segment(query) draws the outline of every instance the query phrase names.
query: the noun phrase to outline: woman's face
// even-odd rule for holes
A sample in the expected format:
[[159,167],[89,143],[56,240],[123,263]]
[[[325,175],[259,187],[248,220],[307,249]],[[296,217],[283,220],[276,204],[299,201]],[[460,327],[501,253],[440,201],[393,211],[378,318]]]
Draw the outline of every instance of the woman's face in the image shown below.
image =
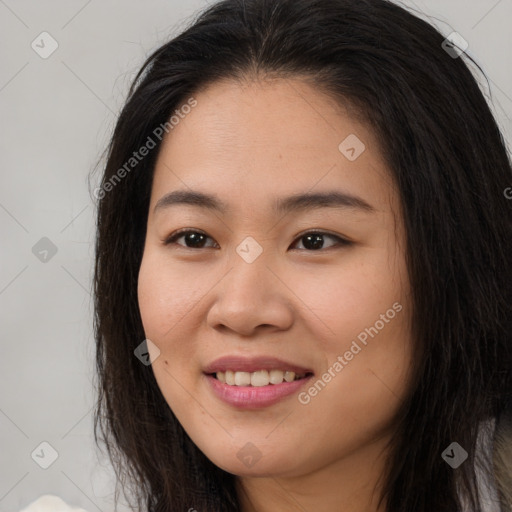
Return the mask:
[[[138,296],[145,335],[154,344],[152,369],[163,396],[191,439],[212,462],[226,471],[242,476],[286,476],[301,475],[325,468],[364,451],[389,434],[390,423],[405,392],[411,355],[409,287],[404,256],[405,238],[398,197],[372,132],[331,99],[300,80],[280,80],[269,82],[218,82],[194,96],[198,104],[174,126],[164,140],[155,167],[144,253],[139,275]],[[209,198],[197,201],[191,194],[203,194]],[[192,232],[171,237],[178,229]]]

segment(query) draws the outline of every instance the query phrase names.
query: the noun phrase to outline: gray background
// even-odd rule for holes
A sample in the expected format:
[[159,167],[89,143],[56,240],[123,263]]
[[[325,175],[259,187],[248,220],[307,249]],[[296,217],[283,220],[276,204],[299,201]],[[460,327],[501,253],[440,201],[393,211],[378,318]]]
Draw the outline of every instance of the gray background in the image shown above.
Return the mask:
[[[88,190],[87,175],[98,161],[125,98],[130,80],[151,51],[185,27],[194,12],[210,3],[203,0],[172,1],[56,0],[41,2],[22,0],[0,0],[0,115],[1,123],[0,224],[1,229],[0,276],[1,345],[0,438],[0,511],[17,511],[44,493],[57,494],[69,503],[93,511],[113,511],[113,470],[97,451],[92,436],[93,376],[93,356],[91,284],[95,209]],[[490,80],[493,109],[509,143],[512,133],[512,30],[512,0],[419,0],[403,2],[420,11],[446,35],[456,30],[470,43],[467,52],[481,64]],[[44,440],[58,452],[58,459],[47,469],[40,468],[30,456]],[[43,30],[49,32],[59,45],[53,54],[44,60],[30,46]],[[44,237],[49,238],[58,251],[54,254],[34,253],[33,246]],[[37,449],[41,461],[50,451]]]

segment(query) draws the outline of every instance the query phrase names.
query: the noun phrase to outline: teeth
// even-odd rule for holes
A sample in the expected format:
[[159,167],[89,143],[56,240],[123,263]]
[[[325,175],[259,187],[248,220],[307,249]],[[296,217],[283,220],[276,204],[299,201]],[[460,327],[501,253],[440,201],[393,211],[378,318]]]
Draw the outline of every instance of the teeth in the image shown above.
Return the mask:
[[252,373],[227,370],[226,372],[216,372],[216,378],[221,382],[229,385],[244,386],[250,386],[259,387],[266,386],[270,384],[275,385],[280,384],[284,381],[289,382],[305,377],[305,374],[296,374],[292,371],[272,370],[260,370]]
[[251,374],[248,372],[236,372],[234,373],[235,385],[238,386],[249,386],[251,383]]
[[286,371],[285,375],[284,376],[284,380],[287,382],[292,382],[295,378],[295,373],[293,372]]
[[271,384],[278,384],[282,383],[284,376],[284,372],[280,370],[271,370],[270,372],[269,379]]
[[268,371],[264,370],[260,370],[262,371],[253,372],[250,376],[250,382],[252,386],[256,386],[257,387],[261,386],[265,386],[269,384],[269,376]]

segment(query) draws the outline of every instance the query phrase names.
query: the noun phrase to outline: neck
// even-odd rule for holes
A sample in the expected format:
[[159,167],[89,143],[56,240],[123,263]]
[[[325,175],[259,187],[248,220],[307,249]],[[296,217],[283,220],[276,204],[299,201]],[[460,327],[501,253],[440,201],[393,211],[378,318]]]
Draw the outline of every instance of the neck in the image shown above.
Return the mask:
[[378,507],[385,465],[385,444],[388,440],[382,439],[376,442],[316,470],[296,476],[279,475],[260,477],[240,477],[237,481],[242,512],[308,511],[323,512],[386,512],[384,504]]

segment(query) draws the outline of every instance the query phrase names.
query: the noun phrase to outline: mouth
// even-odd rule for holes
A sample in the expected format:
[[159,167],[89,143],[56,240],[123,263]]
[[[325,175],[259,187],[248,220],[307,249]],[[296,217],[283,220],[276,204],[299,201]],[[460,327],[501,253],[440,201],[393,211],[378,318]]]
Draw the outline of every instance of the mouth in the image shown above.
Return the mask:
[[239,409],[259,409],[270,406],[294,394],[308,382],[314,375],[312,370],[280,359],[265,356],[249,358],[240,356],[226,356],[218,359],[204,368],[203,372],[210,391],[223,402]]
[[285,382],[289,383],[307,378],[314,374],[308,371],[307,372],[297,373],[293,371],[274,369],[270,370],[262,369],[254,372],[241,371],[235,370],[219,371],[214,373],[206,374],[229,386],[250,387],[255,387],[274,386],[279,385]]

